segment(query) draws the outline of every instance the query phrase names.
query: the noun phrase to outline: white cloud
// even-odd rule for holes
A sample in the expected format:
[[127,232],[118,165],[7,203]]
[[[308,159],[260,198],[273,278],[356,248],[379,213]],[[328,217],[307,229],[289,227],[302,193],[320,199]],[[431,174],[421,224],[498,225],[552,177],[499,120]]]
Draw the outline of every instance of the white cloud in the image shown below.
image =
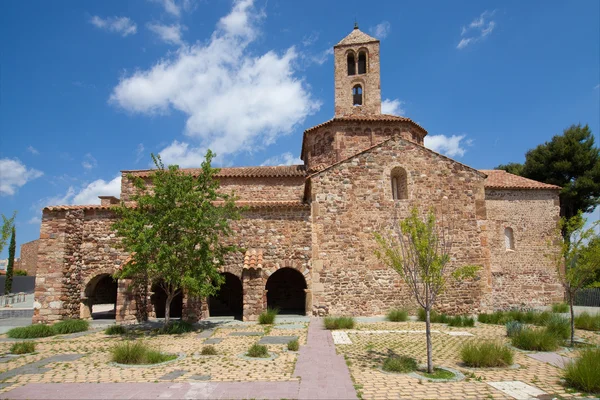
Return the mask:
[[319,32],[315,31],[312,31],[310,35],[305,35],[302,40],[302,42],[303,46],[307,47],[312,45],[312,44],[316,43],[319,37]]
[[159,153],[162,160],[165,165],[178,165],[182,168],[199,168],[202,162],[204,161],[206,153],[206,149],[204,148],[190,146],[188,143],[182,142],[175,140],[168,146]]
[[308,59],[309,63],[315,63],[319,65],[321,65],[325,63],[330,57],[333,53],[333,48],[329,48],[319,53],[309,56]]
[[77,190],[72,186],[70,186],[65,194],[41,199],[38,204],[39,208],[54,205],[89,205],[100,204],[100,200],[97,196],[114,196],[118,198],[120,196],[121,182],[121,175],[117,175],[114,179],[107,181],[100,179],[96,180]]
[[[250,43],[258,36],[257,23],[264,15],[254,10],[251,0],[242,0],[235,3],[231,12],[220,20],[209,41],[182,47],[160,60],[151,69],[139,71],[128,77],[124,77],[114,89],[110,97],[110,102],[130,112],[151,115],[168,113],[172,110],[180,111],[188,117],[185,130],[185,135],[199,140],[201,149],[211,148],[220,156],[271,144],[281,136],[289,134],[310,115],[317,111],[321,104],[312,98],[309,88],[303,80],[295,76],[298,55],[292,46],[281,55],[272,50],[261,55],[247,50]],[[186,143],[175,142],[162,152],[168,153]]]
[[457,46],[457,49],[463,49],[472,44],[481,41],[490,34],[491,34],[495,27],[496,23],[490,18],[495,14],[495,10],[493,11],[484,11],[479,17],[474,20],[467,26],[463,26],[461,29],[461,39]]
[[600,84],[599,84],[595,86],[594,89],[599,89],[600,88]]
[[163,25],[156,23],[148,23],[147,25],[148,29],[155,33],[163,42],[170,44],[179,45],[183,44],[182,35],[182,30],[187,28],[179,24],[167,25]]
[[90,23],[101,29],[104,29],[111,32],[115,32],[120,34],[124,37],[137,32],[137,25],[132,20],[127,17],[112,17],[102,18],[98,16],[94,16],[90,19]]
[[405,110],[403,106],[404,106],[405,102],[398,99],[394,99],[392,100],[388,99],[384,99],[381,104],[381,110],[382,114],[388,114],[400,116],[405,114]]
[[41,218],[39,216],[35,216],[31,218],[26,222],[29,224],[40,224],[41,222]]
[[460,157],[464,156],[467,147],[472,145],[472,140],[463,140],[467,136],[463,134],[464,135],[454,135],[450,136],[442,135],[427,135],[424,139],[424,144],[427,148],[450,157]]
[[261,166],[273,166],[292,165],[296,165],[303,164],[303,161],[299,157],[295,157],[291,152],[285,152],[285,153],[275,156],[269,158],[262,163]]
[[386,38],[389,34],[391,30],[391,25],[388,21],[384,21],[374,26],[369,28],[369,31],[375,38],[382,39]]
[[31,153],[31,154],[38,155],[39,153],[39,151],[31,145],[27,147],[27,151]]
[[87,153],[84,157],[84,161],[82,161],[82,167],[88,170],[95,168],[97,165],[97,160],[89,153]]
[[16,190],[26,184],[27,182],[42,176],[42,172],[33,168],[28,168],[17,159],[2,158],[4,159],[0,159],[0,196],[13,195],[15,194]]
[[136,159],[135,163],[138,163],[144,156],[145,147],[144,147],[143,143],[139,143],[136,149]]
[[182,10],[191,11],[195,6],[195,0],[183,0],[179,1],[173,0],[152,0],[153,2],[161,4],[166,12],[170,14],[175,17],[180,17]]

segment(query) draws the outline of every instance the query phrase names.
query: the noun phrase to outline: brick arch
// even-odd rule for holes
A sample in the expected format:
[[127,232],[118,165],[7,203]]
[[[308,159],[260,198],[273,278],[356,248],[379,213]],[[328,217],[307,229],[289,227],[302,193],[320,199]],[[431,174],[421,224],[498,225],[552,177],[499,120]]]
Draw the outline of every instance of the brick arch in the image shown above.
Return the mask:
[[81,293],[82,297],[85,297],[85,292],[87,287],[91,281],[100,275],[111,275],[111,276],[116,272],[116,268],[114,267],[106,267],[95,270],[88,275],[82,282]]
[[237,265],[227,265],[220,268],[218,269],[219,273],[229,273],[235,276],[241,280],[242,278],[243,273],[243,269],[241,266]]
[[383,183],[385,199],[393,202],[392,185],[391,187],[392,172],[396,169],[403,169],[406,174],[406,179],[407,193],[408,199],[411,199],[411,189],[413,185],[412,177],[410,171],[411,171],[408,165],[401,163],[393,163],[384,167],[382,179]]
[[284,268],[290,268],[294,269],[299,272],[303,275],[307,285],[307,288],[311,289],[312,283],[312,278],[310,273],[310,269],[306,266],[302,266],[299,261],[293,260],[283,260],[282,262],[276,263],[270,263],[264,266],[262,270],[262,278],[265,283],[272,274],[278,270]]

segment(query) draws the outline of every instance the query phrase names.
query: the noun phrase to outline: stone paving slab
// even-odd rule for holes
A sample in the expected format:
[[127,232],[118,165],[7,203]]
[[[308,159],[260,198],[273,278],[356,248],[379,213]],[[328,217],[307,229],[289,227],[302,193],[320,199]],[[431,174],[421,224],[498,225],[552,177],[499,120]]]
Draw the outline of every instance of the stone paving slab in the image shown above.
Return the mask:
[[275,324],[274,329],[291,330],[295,330],[304,329],[305,327],[305,325],[299,324],[285,324],[281,325],[276,325]]
[[0,373],[0,381],[20,375],[25,374],[37,374],[46,372],[50,370],[49,368],[44,368],[46,364],[57,362],[73,361],[83,357],[83,354],[62,354],[53,356],[34,362]]
[[204,330],[197,335],[198,338],[209,338],[213,334],[215,330],[213,329],[208,329]]
[[541,390],[536,387],[526,384],[520,381],[501,381],[499,382],[487,382],[487,384],[493,387],[518,400],[527,400],[538,396],[548,394]]
[[286,344],[291,341],[293,340],[297,340],[299,338],[296,336],[264,336],[259,340],[258,344],[263,345],[269,344],[271,345]]
[[444,333],[451,336],[476,336],[471,333],[462,331],[446,331],[442,333]]
[[166,374],[159,378],[161,380],[173,380],[182,376],[189,372],[190,371],[184,370],[175,370]]
[[205,340],[203,344],[208,345],[218,344],[222,342],[223,340],[223,338],[210,338],[206,340]]
[[58,335],[54,337],[57,339],[70,339],[82,337],[102,331],[104,329],[96,328],[98,329],[93,329],[85,331],[79,332],[63,335]]
[[189,380],[202,381],[210,381],[211,377],[210,375],[200,375],[196,374],[189,377]]
[[265,334],[262,332],[233,332],[228,335],[230,336],[262,336]]
[[566,364],[571,363],[572,359],[568,357],[562,356],[554,352],[539,352],[537,353],[533,353],[525,354],[529,357],[535,359],[539,361],[548,363],[564,370]]
[[332,335],[334,344],[352,344],[352,342],[347,333],[342,331],[331,331]]

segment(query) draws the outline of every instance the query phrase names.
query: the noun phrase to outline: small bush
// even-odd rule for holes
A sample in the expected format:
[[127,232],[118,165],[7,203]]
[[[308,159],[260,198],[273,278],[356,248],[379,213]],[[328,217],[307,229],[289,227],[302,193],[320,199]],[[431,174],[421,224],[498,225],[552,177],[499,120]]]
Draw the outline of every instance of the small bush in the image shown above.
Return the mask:
[[217,351],[215,347],[211,345],[209,345],[202,348],[201,353],[203,355],[217,355]]
[[269,357],[268,349],[265,345],[253,344],[249,349],[246,355],[249,357],[260,358],[265,358]]
[[190,322],[184,321],[173,321],[168,324],[164,326],[160,329],[160,334],[166,334],[171,335],[178,334],[182,334],[194,331],[194,327]]
[[593,331],[600,331],[600,315],[595,315],[593,316],[586,312],[584,312],[579,315],[575,317],[574,322],[576,328],[579,329]]
[[[449,321],[450,317],[445,314],[440,314],[436,311],[431,309],[430,314],[430,322],[433,323],[446,323]],[[422,322],[425,322],[426,318],[426,314],[425,310],[421,308],[421,309],[418,310],[418,320]]]
[[123,335],[123,334],[127,333],[127,330],[124,326],[120,325],[110,325],[112,326],[107,327],[105,331],[105,334],[110,335]]
[[403,322],[408,320],[408,313],[406,310],[400,309],[391,309],[387,314],[387,318],[389,321],[396,322]]
[[564,378],[568,385],[582,391],[596,394],[600,393],[600,368],[598,368],[598,363],[600,359],[600,348],[590,348],[581,351],[578,359],[566,365],[564,373]]
[[295,339],[288,342],[287,347],[289,351],[298,351],[299,349],[299,341],[296,339]]
[[448,325],[454,327],[473,327],[475,323],[474,319],[472,317],[466,316],[457,316],[453,317],[449,317],[448,321]]
[[385,371],[400,373],[406,373],[411,372],[417,370],[418,365],[415,359],[413,358],[401,355],[395,355],[385,359],[382,368]]
[[516,335],[521,332],[524,326],[521,322],[515,321],[508,321],[506,324],[507,337],[512,337]]
[[112,355],[112,361],[117,363],[126,364],[155,364],[175,359],[178,356],[171,354],[165,354],[150,348],[142,342],[132,342],[129,341],[115,345],[110,351]]
[[495,311],[497,312],[489,313],[482,313],[478,315],[478,321],[485,324],[504,324],[508,322],[506,317],[504,313],[501,311]]
[[77,319],[69,319],[58,322],[52,326],[52,327],[56,334],[68,334],[86,331],[89,329],[89,322],[85,320]]
[[560,315],[553,314],[546,323],[546,330],[551,333],[555,335],[559,338],[564,340],[570,338],[571,331],[570,326],[570,319],[565,318]]
[[343,329],[350,329],[354,328],[355,324],[354,318],[350,317],[326,317],[324,320],[325,327],[330,330]]
[[18,269],[20,270],[14,270],[13,275],[16,276],[28,276],[28,275],[27,271]]
[[277,308],[268,308],[268,309],[259,315],[259,324],[273,324],[277,315],[279,311]]
[[18,342],[20,343],[15,343],[11,346],[10,351],[13,354],[20,354],[33,353],[35,350],[35,343],[33,342]]
[[563,302],[564,303],[556,303],[552,304],[552,312],[555,313],[565,313],[569,312],[569,306],[568,304]]
[[9,338],[21,339],[38,338],[53,336],[55,333],[54,329],[51,326],[42,324],[29,325],[31,326],[13,328],[6,333]]
[[536,330],[525,327],[511,338],[511,342],[513,346],[523,350],[540,351],[553,351],[559,347],[559,339],[557,336],[546,330]]
[[462,360],[467,366],[479,368],[500,367],[508,366],[512,365],[514,354],[512,350],[500,343],[492,342],[483,342],[479,343],[467,342],[461,349],[461,356]]

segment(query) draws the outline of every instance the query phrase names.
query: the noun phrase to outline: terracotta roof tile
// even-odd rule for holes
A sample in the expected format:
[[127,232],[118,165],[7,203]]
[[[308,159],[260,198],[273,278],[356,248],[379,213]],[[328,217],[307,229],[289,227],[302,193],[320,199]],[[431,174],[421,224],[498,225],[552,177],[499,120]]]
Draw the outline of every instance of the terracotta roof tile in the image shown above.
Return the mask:
[[373,42],[379,42],[379,40],[366,34],[356,27],[352,31],[351,33],[347,35],[347,36],[334,46],[335,47],[347,45],[359,44]]
[[[305,177],[305,169],[304,165],[291,165],[289,166],[263,166],[235,167],[221,168],[217,176],[220,177],[240,177],[244,178],[265,177],[278,177],[282,178],[291,177]],[[142,177],[149,177],[154,173],[154,169],[148,170],[123,170],[122,173]],[[197,168],[183,168],[182,171],[192,174],[198,173],[201,169]]]
[[248,249],[245,254],[243,268],[246,269],[262,269],[263,263],[263,249]]
[[554,185],[548,184],[511,174],[503,170],[479,170],[483,173],[487,175],[487,177],[484,182],[485,188],[512,189],[541,189],[560,190],[561,187]]
[[306,133],[316,129],[330,124],[334,122],[341,121],[373,122],[379,122],[377,121],[388,122],[408,122],[413,124],[426,133],[428,132],[422,127],[409,118],[405,117],[386,114],[374,114],[370,115],[358,115],[335,117],[332,119],[320,124],[307,129],[305,132]]
[[[283,200],[281,201],[237,201],[236,205],[240,207],[257,208],[298,208],[309,207],[308,204],[299,200]],[[95,205],[57,205],[51,206],[44,207],[44,210],[53,211],[89,210],[110,210],[114,205],[107,206]],[[222,204],[222,202],[215,202],[216,205]]]

